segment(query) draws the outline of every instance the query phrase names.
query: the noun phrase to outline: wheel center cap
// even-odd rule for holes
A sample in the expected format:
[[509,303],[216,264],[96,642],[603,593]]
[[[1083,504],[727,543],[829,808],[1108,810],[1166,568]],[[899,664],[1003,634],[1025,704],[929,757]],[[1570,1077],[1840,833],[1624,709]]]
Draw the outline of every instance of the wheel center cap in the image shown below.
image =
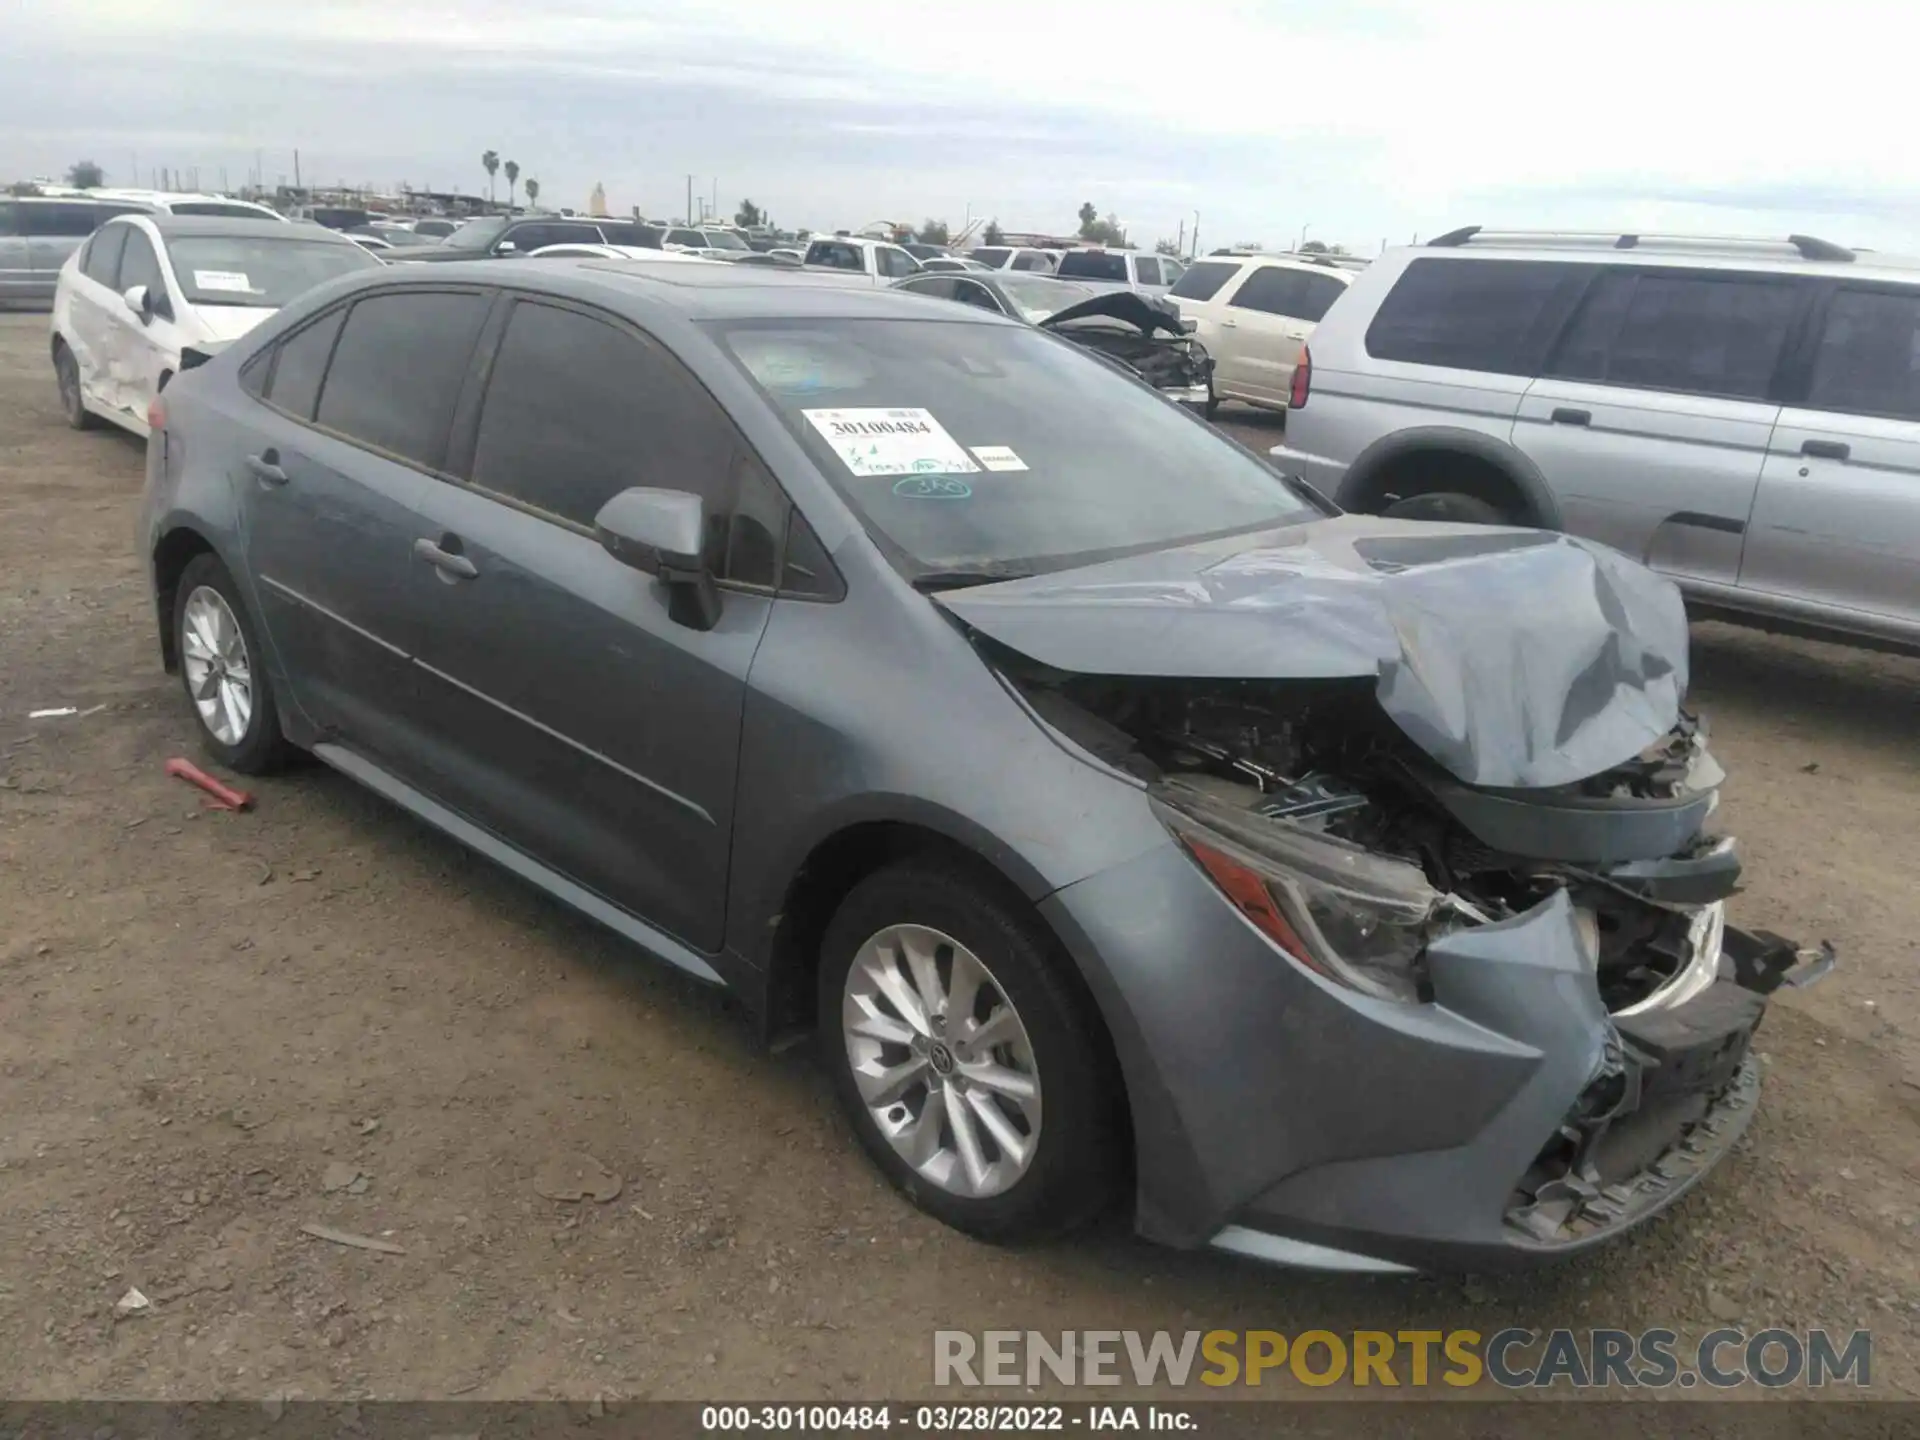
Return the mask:
[[929,1062],[936,1073],[943,1076],[951,1074],[955,1067],[955,1062],[951,1051],[943,1041],[935,1040],[929,1048]]

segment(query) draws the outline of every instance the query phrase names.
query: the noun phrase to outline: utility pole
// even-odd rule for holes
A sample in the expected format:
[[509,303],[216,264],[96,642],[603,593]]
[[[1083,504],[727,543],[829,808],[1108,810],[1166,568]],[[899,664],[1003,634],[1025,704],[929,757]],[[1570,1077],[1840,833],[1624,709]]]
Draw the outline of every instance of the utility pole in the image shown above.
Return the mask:
[[1184,251],[1185,247],[1186,223],[1184,216],[1180,219],[1178,235],[1176,241],[1176,255]]
[[1189,258],[1197,261],[1200,242],[1200,212],[1196,209],[1194,216],[1194,221]]
[[713,177],[712,192],[712,202],[710,214],[717,217],[718,213],[718,182],[717,177]]
[[294,170],[294,183],[296,190],[301,189],[300,158],[298,149],[293,150]]
[[686,204],[683,223],[690,224],[694,223],[693,216],[694,207],[692,190],[694,177],[689,173],[687,179]]

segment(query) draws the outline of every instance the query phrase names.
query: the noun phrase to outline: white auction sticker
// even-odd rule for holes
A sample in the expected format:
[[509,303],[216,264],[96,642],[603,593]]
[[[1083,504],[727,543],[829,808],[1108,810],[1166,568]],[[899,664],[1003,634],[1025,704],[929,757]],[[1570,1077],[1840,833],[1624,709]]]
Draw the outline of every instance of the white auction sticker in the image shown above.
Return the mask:
[[204,291],[250,293],[252,289],[248,275],[241,272],[195,270],[193,274],[196,288]]
[[988,472],[999,472],[1027,471],[1029,467],[1009,446],[971,446],[973,455]]
[[926,409],[864,408],[860,409],[806,409],[801,412],[830,445],[852,473],[859,476],[976,473],[980,467]]

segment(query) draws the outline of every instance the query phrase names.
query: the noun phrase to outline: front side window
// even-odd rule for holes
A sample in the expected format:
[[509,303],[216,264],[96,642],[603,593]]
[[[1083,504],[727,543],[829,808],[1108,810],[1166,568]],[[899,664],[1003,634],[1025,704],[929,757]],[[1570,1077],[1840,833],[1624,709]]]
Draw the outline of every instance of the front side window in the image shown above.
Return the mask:
[[1031,328],[914,320],[709,321],[709,328],[887,552],[906,572],[1035,573],[1228,533],[1258,530],[1316,518],[1320,513],[1260,461],[1124,375]]
[[970,253],[972,258],[992,268],[998,269],[1005,264],[1012,252],[1008,248],[992,247],[974,248]]
[[318,285],[344,274],[380,268],[381,262],[356,244],[303,239],[297,226],[274,227],[277,233],[241,236],[176,236],[169,242],[169,256],[182,292],[190,303],[202,306],[234,306],[276,309]]
[[558,306],[525,301],[516,303],[490,372],[472,464],[472,484],[560,519],[588,528],[607,501],[624,489],[643,485],[701,494],[709,517],[708,560],[722,577],[772,586],[783,523],[768,515],[780,495],[742,497],[743,478],[751,488],[763,483],[721,408],[671,356],[618,324]]
[[1157,285],[1161,283],[1160,263],[1155,257],[1141,256],[1135,260],[1138,283],[1149,285]]
[[123,252],[131,226],[125,225],[108,225],[99,230],[89,243],[81,270],[89,279],[110,289],[118,290],[123,288],[117,282]]
[[806,263],[825,266],[856,272],[864,272],[863,256],[857,247],[839,242],[821,241],[811,244],[806,256]]
[[1814,364],[1806,402],[1811,408],[1920,420],[1920,289],[1876,290],[1842,288],[1831,299]]
[[698,230],[684,229],[676,229],[669,232],[667,238],[668,243],[696,249],[706,248],[705,238]]
[[879,247],[876,252],[876,259],[880,275],[887,277],[902,277],[918,273],[920,268],[918,262],[902,250],[891,247]]
[[1554,321],[1558,304],[1591,273],[1588,267],[1552,262],[1425,257],[1413,260],[1382,302],[1366,333],[1365,347],[1373,358],[1506,374],[1531,374],[1547,329]]
[[1175,297],[1200,301],[1212,300],[1225,284],[1237,274],[1241,267],[1237,261],[1200,261],[1187,269],[1169,292]]
[[1682,273],[1618,270],[1600,275],[1572,321],[1549,368],[1553,375],[1605,384],[1735,398],[1764,399],[1804,294],[1792,281],[1748,274],[1708,272]]
[[1053,258],[1040,251],[1026,250],[1020,252],[1016,257],[1011,268],[1016,271],[1022,271],[1042,273],[1052,273],[1056,267]]
[[127,236],[119,267],[117,286],[122,292],[135,286],[145,286],[156,301],[165,299],[167,292],[155,249],[146,233],[131,226],[126,226]]
[[350,439],[428,469],[438,469],[443,463],[449,427],[474,343],[489,306],[485,296],[471,292],[395,291],[368,296],[352,306],[325,376],[316,413],[317,423]]

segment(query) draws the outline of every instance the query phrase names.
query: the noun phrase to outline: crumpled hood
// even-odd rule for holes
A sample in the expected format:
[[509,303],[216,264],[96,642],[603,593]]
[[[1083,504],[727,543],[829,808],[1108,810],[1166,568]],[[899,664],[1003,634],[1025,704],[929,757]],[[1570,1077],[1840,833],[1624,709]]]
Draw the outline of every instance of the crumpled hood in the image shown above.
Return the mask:
[[1688,629],[1678,587],[1609,548],[1551,532],[1431,524],[1347,515],[1277,531],[1162,551],[1058,573],[937,594],[934,599],[970,628],[1044,665],[1069,672],[1109,676],[1267,680],[1375,677],[1379,705],[1409,738],[1459,780],[1479,787],[1530,788],[1571,784],[1631,759],[1675,726],[1687,683]]
[[202,335],[209,344],[224,345],[240,338],[276,313],[277,309],[266,307],[197,305],[192,312]]
[[1115,319],[1136,327],[1149,336],[1159,329],[1175,335],[1185,334],[1180,312],[1172,302],[1149,297],[1127,289],[1114,289],[1056,311],[1041,323],[1042,328],[1053,328],[1067,322],[1097,317]]

